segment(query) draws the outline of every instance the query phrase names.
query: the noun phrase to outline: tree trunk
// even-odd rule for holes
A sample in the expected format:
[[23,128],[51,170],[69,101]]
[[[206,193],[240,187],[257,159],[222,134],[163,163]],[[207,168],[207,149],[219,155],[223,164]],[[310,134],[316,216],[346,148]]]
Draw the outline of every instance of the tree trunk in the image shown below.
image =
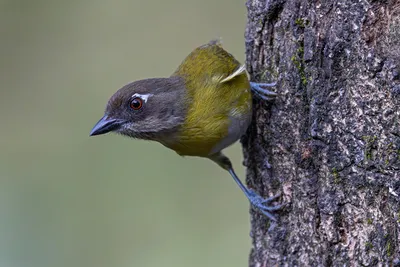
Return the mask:
[[400,266],[400,19],[400,0],[373,1],[359,0],[323,1],[301,0],[248,0],[248,23],[246,31],[247,66],[252,80],[266,82],[277,81],[276,92],[280,95],[270,104],[255,98],[253,123],[242,141],[247,169],[247,184],[264,196],[283,194],[278,202],[289,203],[284,209],[276,214],[280,217],[277,223],[270,223],[267,218],[255,210],[251,210],[251,218],[253,246],[250,257],[250,266]]

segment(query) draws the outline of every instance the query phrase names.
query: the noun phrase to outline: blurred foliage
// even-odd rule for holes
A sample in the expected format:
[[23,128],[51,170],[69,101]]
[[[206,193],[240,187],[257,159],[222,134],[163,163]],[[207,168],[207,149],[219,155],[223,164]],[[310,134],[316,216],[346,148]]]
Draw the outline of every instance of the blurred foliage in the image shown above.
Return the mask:
[[[168,76],[193,48],[217,37],[223,37],[224,46],[240,60],[244,60],[244,31],[246,20],[245,1],[213,0],[130,1],[126,0],[107,1],[103,0],[71,1],[49,0],[0,0],[0,122],[0,267],[144,266],[246,266],[250,246],[249,239],[248,202],[228,174],[211,161],[195,158],[182,158],[158,144],[111,135],[89,138],[88,134],[91,128],[100,117],[109,96],[122,85],[130,81],[155,76]],[[244,179],[244,170],[241,163],[241,147],[237,144],[226,152],[232,159],[240,176]]]

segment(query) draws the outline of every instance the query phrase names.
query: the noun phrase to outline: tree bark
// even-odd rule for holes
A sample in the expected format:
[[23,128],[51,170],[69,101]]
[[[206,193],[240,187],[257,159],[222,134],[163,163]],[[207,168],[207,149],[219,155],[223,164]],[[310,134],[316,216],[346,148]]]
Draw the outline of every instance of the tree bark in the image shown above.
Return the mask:
[[246,36],[247,67],[253,81],[268,82],[277,81],[276,91],[279,95],[271,105],[258,99],[254,100],[253,122],[242,141],[247,171],[247,184],[264,196],[282,194],[278,202],[289,204],[277,214],[279,218],[277,223],[272,223],[256,210],[251,210],[251,234],[253,246],[248,264],[253,267],[276,266],[400,266],[400,18],[400,1],[390,0],[373,1],[359,0],[323,1],[301,0],[247,0],[248,20]]

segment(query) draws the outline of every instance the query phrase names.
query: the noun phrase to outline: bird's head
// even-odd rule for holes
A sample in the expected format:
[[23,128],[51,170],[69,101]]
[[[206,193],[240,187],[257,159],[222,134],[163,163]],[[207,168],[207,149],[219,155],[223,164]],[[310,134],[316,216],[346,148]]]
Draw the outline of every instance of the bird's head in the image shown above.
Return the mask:
[[91,136],[114,132],[136,138],[152,140],[158,140],[163,137],[178,130],[181,124],[184,122],[186,110],[185,86],[183,80],[178,77],[171,77],[169,78],[157,78],[141,80],[130,83],[121,88],[110,98],[106,107],[104,115],[93,128],[90,134]]

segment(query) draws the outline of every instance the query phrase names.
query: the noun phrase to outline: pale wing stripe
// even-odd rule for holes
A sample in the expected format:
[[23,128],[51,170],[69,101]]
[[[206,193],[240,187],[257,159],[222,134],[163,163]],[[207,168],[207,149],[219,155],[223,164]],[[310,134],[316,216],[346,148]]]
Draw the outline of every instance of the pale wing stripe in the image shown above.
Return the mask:
[[246,72],[246,68],[245,65],[240,66],[234,73],[233,73],[227,77],[225,79],[221,80],[221,84],[222,83],[226,82],[243,73],[244,72]]

